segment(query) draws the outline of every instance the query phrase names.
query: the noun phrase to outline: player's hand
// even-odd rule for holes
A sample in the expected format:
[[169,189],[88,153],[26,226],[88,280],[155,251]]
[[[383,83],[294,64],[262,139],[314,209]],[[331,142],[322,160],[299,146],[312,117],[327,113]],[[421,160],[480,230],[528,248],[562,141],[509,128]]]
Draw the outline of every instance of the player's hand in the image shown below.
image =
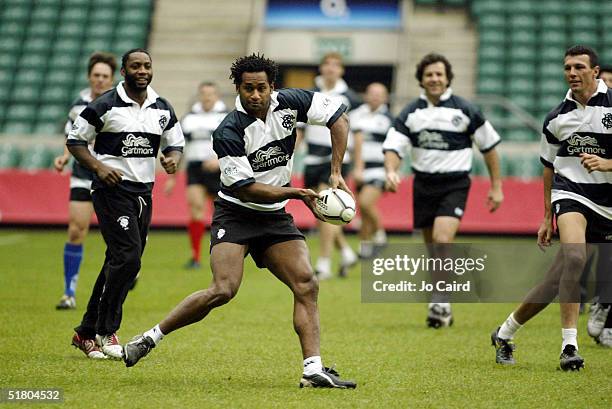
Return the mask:
[[163,191],[165,196],[170,196],[172,193],[176,184],[176,180],[175,177],[168,177],[165,182]]
[[336,174],[332,173],[330,176],[329,180],[329,184],[332,189],[338,189],[338,188],[345,191],[346,192],[355,200],[355,196],[349,188],[341,174]]
[[320,197],[319,194],[311,189],[299,189],[298,193],[300,198],[306,205],[317,219],[324,221],[323,217],[318,211],[316,207],[316,200]]
[[216,158],[214,159],[206,160],[202,162],[202,170],[211,173],[219,172],[220,168],[219,162]]
[[162,166],[168,175],[169,174],[175,174],[178,168],[178,160],[172,156],[167,157],[161,153],[160,157],[160,161]]
[[116,185],[122,181],[123,172],[120,171],[102,164],[99,167],[96,172],[97,177],[107,185],[112,187]]
[[364,171],[363,167],[359,166],[355,166],[352,172],[352,176],[354,181],[357,185],[359,185],[363,183],[363,171]]
[[594,171],[608,172],[612,170],[612,159],[605,159],[598,156],[590,154],[580,153],[581,163],[586,170],[590,173]]
[[56,171],[61,172],[62,172],[69,160],[69,156],[65,155],[61,155],[56,157],[53,162],[54,167]]
[[538,231],[537,243],[541,250],[545,251],[546,247],[549,247],[551,244],[553,229],[552,216],[545,216],[544,220],[542,221]]
[[503,201],[504,197],[503,192],[501,186],[497,187],[491,187],[488,193],[487,200],[487,206],[490,212],[495,212],[500,206]]
[[385,190],[392,192],[397,192],[397,190],[401,181],[401,179],[398,173],[396,172],[387,172],[386,175],[385,186]]

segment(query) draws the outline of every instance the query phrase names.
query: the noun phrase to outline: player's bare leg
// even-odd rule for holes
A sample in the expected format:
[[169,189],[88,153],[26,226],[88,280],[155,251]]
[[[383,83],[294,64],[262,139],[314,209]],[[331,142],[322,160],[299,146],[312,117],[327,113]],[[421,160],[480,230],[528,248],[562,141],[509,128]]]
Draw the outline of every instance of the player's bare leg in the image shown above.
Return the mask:
[[235,296],[239,288],[243,275],[243,268],[244,258],[248,246],[231,243],[219,243],[212,248],[211,255],[211,264],[213,280],[207,289],[195,292],[184,299],[156,326],[142,335],[138,336],[124,346],[124,360],[127,366],[133,366],[143,357],[149,353],[164,336],[180,328],[200,321],[206,317],[211,310],[227,303]]
[[[424,239],[429,251],[433,256],[443,258],[452,257],[450,245],[454,240],[460,223],[460,219],[449,216],[439,216],[435,218],[433,226],[423,230]],[[453,322],[450,301],[446,293],[433,292],[431,300],[428,309],[427,326],[434,328],[438,328],[450,326]],[[448,272],[435,270],[432,273],[432,282],[448,281]]]
[[376,232],[382,228],[378,211],[376,204],[382,193],[380,189],[374,186],[365,184],[359,193],[358,198],[359,207],[362,218],[362,223],[359,233],[359,237],[362,242],[362,250],[361,257],[368,258],[374,256],[375,250],[373,243],[370,243],[371,248],[364,248],[363,241],[370,242],[372,241]]
[[268,248],[264,254],[263,260],[265,265],[275,276],[289,287],[294,296],[293,324],[300,341],[304,363],[304,372],[300,386],[324,387],[329,388],[352,388],[356,386],[354,382],[343,381],[335,371],[326,370],[323,366],[320,355],[320,340],[319,317],[317,302],[318,294],[318,283],[309,261],[308,249],[304,240],[293,240],[276,244]]
[[201,242],[204,232],[204,220],[206,200],[206,189],[201,185],[195,184],[187,185],[186,194],[187,204],[188,204],[190,215],[190,220],[188,228],[189,232],[190,243],[192,251],[192,257],[186,265],[185,267],[195,269],[200,268],[200,264],[199,255],[201,246]]

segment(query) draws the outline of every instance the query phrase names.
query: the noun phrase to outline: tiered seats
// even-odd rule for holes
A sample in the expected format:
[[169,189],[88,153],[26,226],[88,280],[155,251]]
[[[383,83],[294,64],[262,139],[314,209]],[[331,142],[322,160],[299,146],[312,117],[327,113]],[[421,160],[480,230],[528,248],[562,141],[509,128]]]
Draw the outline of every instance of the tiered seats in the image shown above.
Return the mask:
[[[472,0],[471,11],[476,20],[480,39],[478,53],[478,93],[501,95],[507,97],[540,120],[561,101],[567,89],[563,76],[562,63],[564,52],[569,46],[577,44],[589,45],[599,51],[603,62],[612,63],[612,34],[605,30],[604,22],[612,18],[612,3],[593,0],[570,1],[544,0],[537,2],[529,0]],[[503,134],[507,139],[522,140],[537,140],[540,135],[526,128],[519,128]]]
[[13,133],[60,134],[70,103],[87,84],[86,66],[89,55],[94,51],[111,51],[119,58],[128,49],[146,46],[152,8],[152,0],[5,0],[0,11],[0,133]]

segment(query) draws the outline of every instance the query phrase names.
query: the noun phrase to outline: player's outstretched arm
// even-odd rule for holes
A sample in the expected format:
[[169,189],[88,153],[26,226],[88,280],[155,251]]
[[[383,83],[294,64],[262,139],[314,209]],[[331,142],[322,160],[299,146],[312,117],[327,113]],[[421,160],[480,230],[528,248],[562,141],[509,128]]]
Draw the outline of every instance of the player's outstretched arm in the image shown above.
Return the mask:
[[491,183],[487,198],[487,206],[490,212],[496,211],[500,206],[504,198],[502,189],[502,185],[499,156],[495,148],[485,152],[483,156],[490,176],[490,183]]
[[101,181],[110,186],[113,186],[121,182],[123,174],[122,172],[118,170],[105,165],[92,156],[87,146],[83,144],[73,144],[71,145],[67,145],[69,151],[81,165],[94,172]]

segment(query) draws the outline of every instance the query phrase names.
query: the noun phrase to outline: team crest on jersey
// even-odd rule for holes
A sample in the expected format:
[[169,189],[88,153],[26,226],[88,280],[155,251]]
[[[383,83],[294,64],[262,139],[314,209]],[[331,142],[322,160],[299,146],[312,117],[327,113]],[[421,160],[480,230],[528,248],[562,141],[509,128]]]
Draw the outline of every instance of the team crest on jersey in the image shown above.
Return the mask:
[[292,130],[295,125],[296,119],[294,115],[290,114],[285,114],[282,118],[282,122],[281,124],[283,128],[289,131]]
[[612,113],[607,113],[603,116],[601,121],[603,126],[607,129],[608,129],[612,128]]
[[71,132],[72,130],[73,132],[78,130],[79,126],[76,122],[74,123],[73,124],[71,128]]
[[168,122],[168,118],[164,115],[162,115],[159,120],[159,124],[162,130],[164,130],[167,123]]
[[461,124],[462,120],[461,116],[457,115],[452,118],[451,122],[453,125],[453,126],[457,127]]
[[238,168],[235,166],[228,166],[223,169],[223,173],[227,176],[234,176],[238,174]]
[[120,216],[117,220],[117,221],[122,229],[127,230],[129,229],[129,217],[127,216]]

